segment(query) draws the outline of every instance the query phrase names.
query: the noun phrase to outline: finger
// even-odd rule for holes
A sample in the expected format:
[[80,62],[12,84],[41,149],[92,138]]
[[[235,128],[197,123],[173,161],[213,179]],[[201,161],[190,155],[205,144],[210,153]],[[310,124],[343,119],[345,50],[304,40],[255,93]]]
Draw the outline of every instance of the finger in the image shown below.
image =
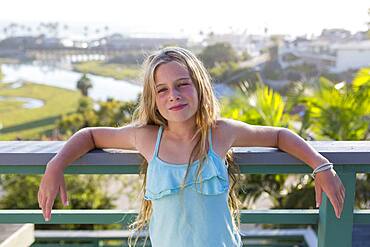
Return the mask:
[[340,188],[340,190],[339,194],[342,202],[344,203],[345,201],[345,193],[342,188],[341,190]]
[[339,191],[338,195],[340,203],[340,215],[342,213],[344,206],[344,202],[345,194],[344,194],[340,192]]
[[341,206],[341,208],[343,208],[345,200],[345,196],[344,187],[341,183],[339,187],[337,190],[337,191],[336,195],[339,202]]
[[321,186],[317,183],[315,183],[315,195],[316,205],[317,209],[321,204],[322,196],[322,191]]
[[41,201],[41,208],[42,210],[43,216],[45,219],[45,206],[47,198],[46,196],[42,196]]
[[330,201],[333,207],[337,218],[339,218],[339,208],[340,208],[338,199],[337,198],[335,195],[336,194],[332,194],[328,195]]
[[343,185],[341,186],[341,190],[343,201],[345,201],[345,189]]
[[49,197],[46,202],[45,209],[45,220],[48,221],[51,219],[51,212],[54,202],[54,200],[50,197]]
[[37,195],[38,197],[38,203],[40,209],[41,207],[41,203],[42,199],[40,198],[42,198],[40,190],[39,190]]
[[60,197],[62,202],[64,206],[68,206],[68,200],[66,190],[65,182],[63,181],[61,185],[60,186]]
[[338,205],[339,203],[338,208],[338,214],[339,218],[340,218],[343,208],[344,202],[343,198],[342,198],[340,193],[337,194]]

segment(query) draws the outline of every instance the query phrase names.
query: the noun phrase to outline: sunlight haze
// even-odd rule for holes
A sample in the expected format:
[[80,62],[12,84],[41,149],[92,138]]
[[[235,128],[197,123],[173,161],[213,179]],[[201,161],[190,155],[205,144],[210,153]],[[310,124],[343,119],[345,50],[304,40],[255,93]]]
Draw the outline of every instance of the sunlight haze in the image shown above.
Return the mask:
[[207,32],[213,31],[217,33],[234,32],[246,32],[252,34],[263,34],[266,26],[268,34],[287,34],[294,35],[313,34],[317,35],[325,28],[343,28],[353,32],[367,30],[368,12],[369,4],[365,1],[335,1],[331,0],[321,1],[317,0],[303,1],[283,0],[279,1],[263,0],[250,2],[233,0],[225,1],[198,1],[194,0],[182,1],[115,1],[111,0],[99,1],[95,0],[85,1],[75,1],[70,0],[58,1],[35,0],[31,1],[21,0],[3,1],[2,6],[3,11],[0,17],[0,26],[10,22],[41,22],[56,21],[70,25],[107,25],[115,31],[134,33],[143,33],[147,32],[157,33],[196,34],[200,31]]

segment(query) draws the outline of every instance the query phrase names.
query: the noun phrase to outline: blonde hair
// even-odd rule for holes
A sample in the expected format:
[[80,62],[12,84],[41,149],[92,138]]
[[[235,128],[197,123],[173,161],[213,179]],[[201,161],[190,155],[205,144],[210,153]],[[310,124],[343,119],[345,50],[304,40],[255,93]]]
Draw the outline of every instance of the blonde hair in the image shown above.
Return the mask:
[[[199,165],[197,171],[197,178],[199,177],[203,162],[207,155],[207,146],[208,132],[209,128],[215,127],[217,119],[220,113],[220,109],[219,104],[213,92],[209,74],[200,60],[188,50],[178,47],[167,47],[153,53],[147,57],[143,64],[143,90],[138,107],[133,114],[132,125],[139,127],[146,125],[168,126],[167,120],[162,116],[156,108],[155,76],[156,70],[160,65],[175,61],[187,68],[190,76],[196,88],[198,99],[198,108],[195,117],[195,121],[197,130],[192,139],[197,140],[196,144],[191,153],[182,186],[182,189],[189,171],[189,166],[199,156]],[[139,213],[135,221],[129,226],[135,233],[140,233],[149,222],[152,211],[151,201],[144,199],[146,180],[146,173],[148,165],[147,161],[144,161],[140,170],[140,176],[144,176],[141,191],[141,199],[142,201]],[[229,207],[233,216],[237,221],[239,229],[240,224],[239,209],[239,203],[234,191],[234,186],[238,180],[234,173],[240,173],[239,169],[232,160],[231,152],[229,151],[226,156],[228,167],[228,173],[231,180],[228,201]],[[138,240],[140,234],[137,234],[133,246],[135,246]],[[130,235],[129,240],[129,246],[132,246],[132,238]]]

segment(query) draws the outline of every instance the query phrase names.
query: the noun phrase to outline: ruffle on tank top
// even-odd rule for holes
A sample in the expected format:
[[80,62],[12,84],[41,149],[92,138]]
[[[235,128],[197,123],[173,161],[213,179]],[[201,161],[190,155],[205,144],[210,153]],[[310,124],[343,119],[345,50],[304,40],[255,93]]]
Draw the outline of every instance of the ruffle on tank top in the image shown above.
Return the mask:
[[[180,190],[186,173],[187,165],[182,165],[170,164],[161,160],[158,158],[154,158],[152,162],[149,164],[146,185],[146,192],[144,198],[148,200],[155,200],[173,194],[178,193]],[[223,193],[228,190],[229,183],[228,180],[227,169],[224,163],[220,162],[220,158],[216,157],[212,152],[208,152],[208,161],[204,161],[200,175],[197,179],[196,175],[199,165],[199,161],[195,161],[190,167],[184,187],[185,188],[189,187],[199,193],[206,195],[215,195]]]
[[[199,178],[197,178],[197,170],[199,166],[199,159],[191,164],[189,170],[183,189],[190,188],[199,193],[206,195],[215,195],[223,193],[227,191],[229,186],[228,173],[225,160],[213,151],[212,145],[211,144],[208,153],[203,163]],[[155,155],[148,165],[146,185],[146,191],[144,197],[147,200],[155,200],[174,194],[179,193],[184,179],[188,164],[171,164],[160,159],[157,154],[158,144],[159,146],[159,139],[156,145]],[[160,140],[161,130],[160,128],[158,136]]]

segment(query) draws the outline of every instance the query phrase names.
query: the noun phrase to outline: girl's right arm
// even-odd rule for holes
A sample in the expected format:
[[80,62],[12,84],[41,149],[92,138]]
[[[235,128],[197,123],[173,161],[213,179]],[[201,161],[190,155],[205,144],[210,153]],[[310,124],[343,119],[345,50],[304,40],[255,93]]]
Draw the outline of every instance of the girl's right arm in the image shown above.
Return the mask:
[[56,196],[59,192],[63,204],[68,206],[68,202],[64,178],[64,169],[71,163],[94,148],[109,148],[132,149],[136,149],[135,139],[137,127],[126,126],[118,128],[106,127],[94,127],[81,129],[73,135],[65,144],[62,148],[48,163],[46,167],[45,173],[40,183],[38,194],[38,200],[39,206],[42,210],[44,219],[47,221],[51,219],[51,210]]

